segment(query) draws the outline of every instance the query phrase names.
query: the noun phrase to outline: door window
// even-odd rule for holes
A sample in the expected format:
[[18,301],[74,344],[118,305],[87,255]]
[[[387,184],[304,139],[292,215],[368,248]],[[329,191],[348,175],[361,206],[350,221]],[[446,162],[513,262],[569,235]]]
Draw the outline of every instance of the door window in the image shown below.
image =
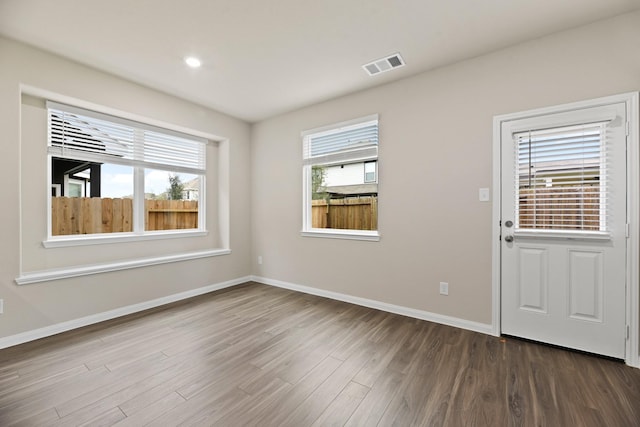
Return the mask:
[[550,230],[568,232],[572,231],[606,233],[607,229],[606,201],[607,187],[607,153],[606,122],[600,122],[520,132],[514,134],[515,149],[515,177],[517,201],[515,205],[516,230],[530,230],[541,231]]

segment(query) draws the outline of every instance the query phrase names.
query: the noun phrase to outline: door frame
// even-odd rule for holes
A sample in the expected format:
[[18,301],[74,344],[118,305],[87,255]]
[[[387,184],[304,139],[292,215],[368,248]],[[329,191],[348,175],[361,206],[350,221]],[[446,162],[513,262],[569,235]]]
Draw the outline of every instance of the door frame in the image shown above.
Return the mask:
[[501,255],[500,227],[502,194],[501,155],[502,148],[501,133],[502,124],[509,121],[617,103],[625,103],[628,126],[627,149],[627,217],[629,224],[629,235],[627,239],[626,270],[626,327],[628,332],[625,353],[625,361],[627,365],[640,368],[640,275],[639,271],[640,255],[639,247],[640,237],[640,187],[639,92],[629,92],[611,96],[577,102],[494,116],[493,121],[493,168],[492,241],[492,334],[500,337],[501,331]]

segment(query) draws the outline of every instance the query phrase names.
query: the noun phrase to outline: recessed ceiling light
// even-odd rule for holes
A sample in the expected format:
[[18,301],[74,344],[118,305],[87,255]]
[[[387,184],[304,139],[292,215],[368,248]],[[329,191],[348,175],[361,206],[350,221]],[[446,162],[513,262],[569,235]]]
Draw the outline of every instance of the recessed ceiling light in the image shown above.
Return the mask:
[[185,58],[185,62],[188,66],[193,68],[197,68],[201,66],[201,62],[198,58],[191,56]]

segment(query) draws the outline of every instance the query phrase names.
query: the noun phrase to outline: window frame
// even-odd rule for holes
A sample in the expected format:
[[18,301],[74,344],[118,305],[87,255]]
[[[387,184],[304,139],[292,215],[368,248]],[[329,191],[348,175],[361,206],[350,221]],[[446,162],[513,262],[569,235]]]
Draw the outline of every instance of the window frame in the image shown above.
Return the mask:
[[[155,230],[149,231],[145,230],[145,184],[144,180],[145,169],[156,169],[165,170],[169,173],[174,172],[185,172],[184,168],[167,164],[147,164],[133,160],[129,165],[133,172],[133,232],[127,232],[57,235],[52,235],[52,191],[47,191],[47,237],[42,243],[45,248],[65,247],[151,240],[205,236],[209,234],[206,223],[206,181],[208,173],[206,162],[208,139],[182,130],[178,131],[165,127],[106,113],[74,106],[70,104],[62,104],[56,101],[46,101],[46,108],[48,117],[50,108],[68,108],[69,113],[84,115],[105,120],[111,120],[115,123],[129,125],[136,128],[192,140],[202,144],[202,154],[200,159],[203,163],[203,169],[196,174],[200,179],[198,191],[199,195],[198,204],[198,228],[188,229]],[[51,127],[47,122],[47,188],[53,188],[52,177],[52,157],[74,159],[74,156],[66,157],[52,151],[51,139],[49,135]],[[145,142],[136,138],[134,145],[137,149]]]
[[[319,134],[336,132],[343,128],[364,126],[374,121],[379,127],[379,118],[378,114],[373,114],[367,116],[328,125],[304,131],[301,133],[303,150],[302,179],[303,188],[302,195],[302,229],[300,233],[302,237],[314,237],[351,240],[380,241],[379,222],[376,230],[337,229],[329,228],[313,228],[311,216],[312,207],[311,203],[312,197],[312,169],[313,165],[307,161],[305,150],[311,137],[319,135]],[[363,162],[376,161],[376,184],[378,181],[378,167],[379,155],[377,152],[375,157],[370,156],[358,159]],[[320,163],[324,165],[339,164],[345,164],[345,159],[335,162]],[[348,159],[346,163],[351,163]]]
[[[377,158],[376,160],[370,161],[366,161],[363,163],[364,183],[377,183]],[[373,164],[373,172],[367,172],[367,164]],[[367,180],[367,174],[369,173],[373,173],[373,179],[369,180]]]
[[[551,126],[533,127],[512,134],[515,146],[514,175],[516,182],[515,192],[517,201],[514,213],[514,236],[525,236],[552,237],[559,236],[579,236],[586,239],[609,239],[610,229],[608,222],[609,194],[611,190],[607,178],[609,165],[608,154],[608,139],[607,134],[610,120],[602,118],[598,120],[584,120],[573,123]],[[538,216],[534,209],[553,211],[556,206],[551,199],[543,199],[539,208],[535,197],[536,191],[542,188],[536,182],[530,188],[534,193],[533,213],[522,213],[522,176],[527,176],[531,183],[532,172],[522,175],[524,169],[530,170],[533,166],[532,160],[542,168],[549,167],[550,162],[555,162],[567,169],[572,167],[580,172],[567,173],[567,178],[577,180],[574,186],[587,185],[584,172],[588,167],[583,164],[575,166],[576,161],[575,156],[581,155],[583,163],[585,156],[594,159],[595,145],[582,140],[571,142],[571,147],[563,149],[553,145],[553,137],[558,138],[557,134],[567,134],[573,140],[577,140],[581,137],[586,138],[581,132],[590,132],[593,139],[593,133],[597,134],[597,161],[589,163],[597,165],[598,187],[598,229],[590,229],[583,223],[579,229],[574,226],[569,228],[551,227],[559,215],[552,213],[545,223],[537,224]],[[529,159],[519,160],[522,145],[530,149]],[[578,196],[564,196],[567,203],[581,201]],[[531,217],[532,224],[522,224],[522,216]],[[581,207],[578,216],[582,217],[587,208]],[[546,189],[553,185],[546,180],[544,187]],[[550,150],[557,152],[550,160]],[[534,146],[536,142],[545,146],[542,148]],[[552,188],[563,188],[561,184]],[[540,180],[533,173],[534,180]],[[525,212],[531,211],[530,206]],[[580,148],[590,151],[580,151]]]
[[[557,111],[564,106],[541,109],[539,114],[534,115],[530,117],[525,115],[525,116],[522,121],[518,114],[508,115],[504,115],[515,118],[508,120],[504,120],[505,124],[511,120],[517,120],[521,122],[516,126],[509,123],[509,127],[511,134],[510,138],[513,144],[513,135],[533,129],[550,129],[558,127],[585,125],[585,123],[608,122],[615,118],[614,113],[608,113],[584,111],[577,119],[573,115],[579,110],[591,109],[593,107],[599,106],[604,108],[609,107],[608,102],[602,105],[596,104],[586,101],[583,108],[570,108],[566,110],[562,114]],[[553,239],[571,239],[577,241],[608,240],[609,238],[608,233],[604,232],[592,231],[586,233],[578,230],[565,230],[567,231],[543,229],[527,230],[520,229],[514,231],[514,236],[525,238],[530,237]],[[552,113],[556,116],[551,121],[547,116]],[[515,192],[515,183],[512,189]],[[601,98],[604,100],[612,98]],[[495,116],[498,118],[504,117],[502,116]],[[499,119],[494,118],[494,122]]]

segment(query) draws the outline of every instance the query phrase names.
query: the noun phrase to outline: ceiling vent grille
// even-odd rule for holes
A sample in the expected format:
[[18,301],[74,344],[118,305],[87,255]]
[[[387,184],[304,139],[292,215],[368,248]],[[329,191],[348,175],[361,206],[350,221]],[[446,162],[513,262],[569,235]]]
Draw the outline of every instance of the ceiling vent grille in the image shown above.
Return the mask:
[[381,59],[379,59],[369,63],[362,66],[365,71],[371,76],[395,69],[406,65],[399,53],[397,53]]

